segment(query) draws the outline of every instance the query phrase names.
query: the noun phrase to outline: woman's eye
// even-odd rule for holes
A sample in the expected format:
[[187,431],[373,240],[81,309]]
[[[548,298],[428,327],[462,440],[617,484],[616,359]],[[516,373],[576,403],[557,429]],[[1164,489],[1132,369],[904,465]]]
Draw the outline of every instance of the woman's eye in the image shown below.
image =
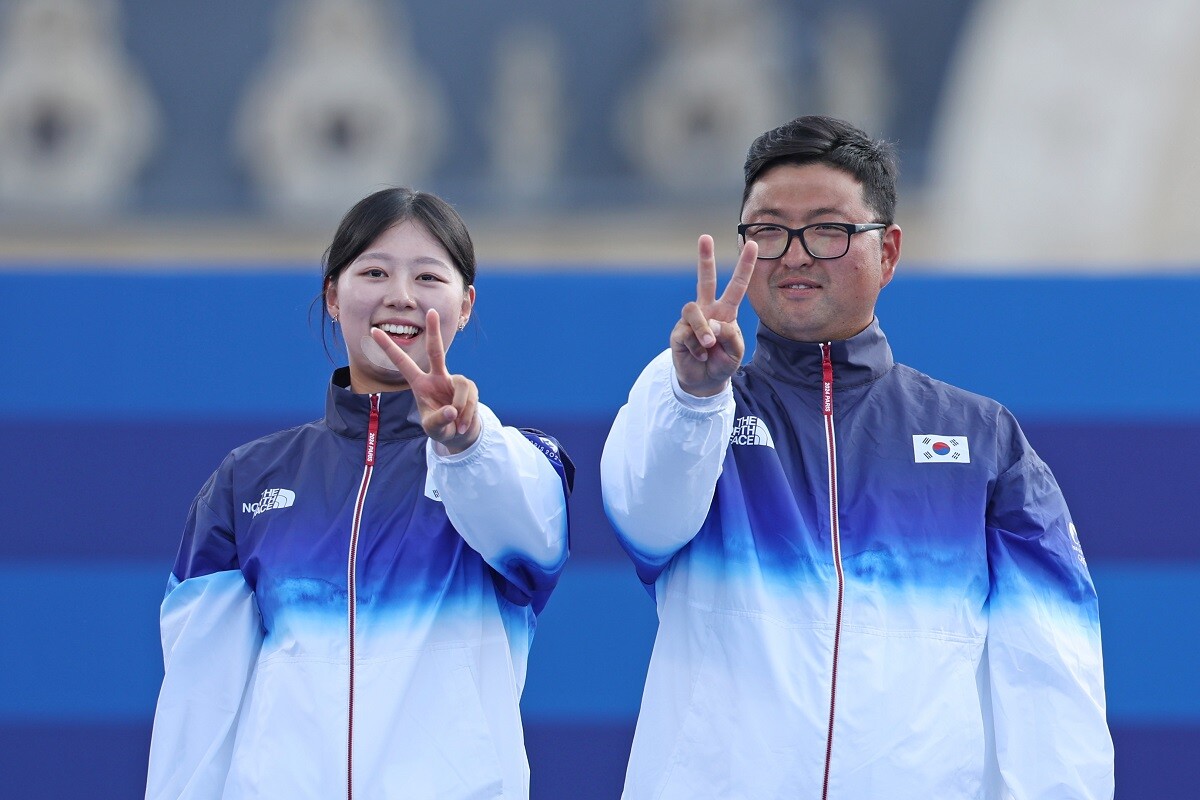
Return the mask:
[[385,273],[382,269],[374,268],[370,268],[363,273],[369,277],[376,278],[385,277]]
[[441,280],[440,276],[430,273],[425,273],[418,276],[418,281],[425,281],[432,282]]

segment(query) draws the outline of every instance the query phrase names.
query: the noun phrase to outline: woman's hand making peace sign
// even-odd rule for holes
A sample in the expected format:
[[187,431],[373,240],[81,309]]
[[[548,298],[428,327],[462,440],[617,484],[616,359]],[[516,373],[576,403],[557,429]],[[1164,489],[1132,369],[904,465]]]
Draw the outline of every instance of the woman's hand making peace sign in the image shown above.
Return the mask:
[[747,242],[743,247],[729,283],[720,298],[716,298],[717,276],[714,241],[710,235],[702,235],[698,243],[697,298],[683,307],[681,317],[671,332],[670,343],[676,375],[682,390],[694,396],[712,396],[721,392],[740,365],[745,352],[744,340],[736,319],[738,308],[747,290],[757,257],[757,243]]
[[476,412],[478,404],[478,388],[474,382],[462,375],[451,375],[446,368],[445,353],[437,310],[429,309],[426,316],[425,337],[430,366],[427,373],[384,332],[376,328],[371,329],[371,336],[403,376],[413,393],[425,433],[453,453],[461,452],[475,443],[481,433],[481,421]]

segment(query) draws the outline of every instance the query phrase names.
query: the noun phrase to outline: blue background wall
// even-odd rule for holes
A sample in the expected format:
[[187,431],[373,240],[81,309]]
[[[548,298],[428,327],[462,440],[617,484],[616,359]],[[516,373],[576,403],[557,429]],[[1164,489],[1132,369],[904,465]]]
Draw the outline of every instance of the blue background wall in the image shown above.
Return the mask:
[[[137,797],[141,792],[161,659],[157,638],[157,610],[190,498],[228,450],[250,438],[319,416],[330,366],[307,312],[319,283],[315,266],[275,265],[223,271],[178,263],[124,273],[39,264],[0,271],[0,376],[0,770],[11,797],[31,798]],[[1100,594],[1111,727],[1116,741],[1119,797],[1194,798],[1200,778],[1200,539],[1194,513],[1200,446],[1200,360],[1191,311],[1200,305],[1200,279],[1183,277],[1120,279],[998,279],[904,275],[885,291],[878,312],[900,361],[1010,405],[1067,493]],[[476,318],[451,351],[451,367],[476,379],[483,398],[509,423],[535,425],[557,435],[580,465],[573,505],[573,560],[544,616],[532,656],[524,707],[536,800],[617,798],[655,624],[653,608],[613,540],[599,503],[598,460],[606,429],[641,366],[663,346],[678,309],[694,290],[694,276],[580,265],[557,272],[521,273],[483,265]],[[747,307],[742,326],[755,325]]]

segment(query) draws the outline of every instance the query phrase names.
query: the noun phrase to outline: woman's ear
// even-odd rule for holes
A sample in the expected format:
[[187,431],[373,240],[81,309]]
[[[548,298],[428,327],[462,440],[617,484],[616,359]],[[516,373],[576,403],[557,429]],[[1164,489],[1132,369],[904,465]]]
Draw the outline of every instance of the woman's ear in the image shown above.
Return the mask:
[[459,330],[461,330],[468,322],[472,312],[476,294],[475,287],[472,285],[467,287],[463,300],[460,312],[459,323]]
[[325,282],[324,297],[327,311],[334,322],[338,322],[339,308],[337,298],[337,294],[336,283],[332,280],[327,278]]

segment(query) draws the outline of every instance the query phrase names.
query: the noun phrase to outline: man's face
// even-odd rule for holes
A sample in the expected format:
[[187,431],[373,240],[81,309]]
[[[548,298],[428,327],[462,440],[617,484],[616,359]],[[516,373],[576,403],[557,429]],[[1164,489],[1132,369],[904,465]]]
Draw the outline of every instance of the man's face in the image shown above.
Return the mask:
[[[796,341],[817,342],[847,339],[862,331],[872,322],[877,294],[892,278],[900,253],[901,229],[893,224],[884,230],[859,233],[851,237],[849,251],[837,259],[815,259],[807,254],[797,236],[780,259],[758,260],[748,288],[749,301],[763,324],[779,335]],[[820,222],[867,223],[878,221],[863,199],[862,185],[849,173],[822,163],[801,165],[785,164],[766,169],[752,186],[742,213],[742,223],[776,223],[793,229]]]

